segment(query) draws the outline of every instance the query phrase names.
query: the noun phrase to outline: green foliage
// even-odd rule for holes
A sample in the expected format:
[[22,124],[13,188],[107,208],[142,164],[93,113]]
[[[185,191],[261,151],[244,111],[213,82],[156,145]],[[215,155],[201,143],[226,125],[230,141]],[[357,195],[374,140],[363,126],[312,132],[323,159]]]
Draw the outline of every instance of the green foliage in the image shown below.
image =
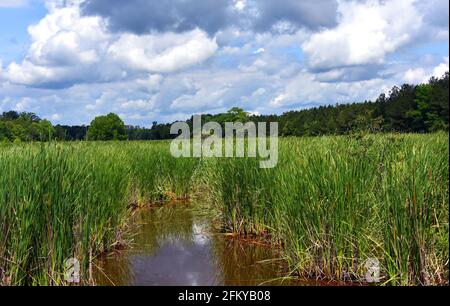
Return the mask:
[[237,107],[233,107],[224,114],[221,116],[221,120],[218,120],[219,123],[232,122],[240,122],[244,123],[248,121],[248,113],[246,112],[241,108]]
[[34,133],[36,133],[33,137],[40,140],[41,141],[49,141],[54,138],[55,133],[55,129],[52,125],[50,121],[46,120],[40,120],[42,121],[32,123],[32,129]]
[[[224,127],[224,122],[278,122],[281,135],[286,136],[301,136],[344,135],[359,132],[407,132],[422,133],[449,130],[449,75],[447,71],[441,78],[431,78],[428,83],[415,86],[406,84],[400,87],[393,87],[389,94],[381,94],[375,102],[367,101],[359,103],[324,106],[298,111],[291,111],[278,115],[250,115],[241,108],[234,107],[227,112],[215,115],[205,114],[201,117],[203,122],[216,121]],[[125,126],[117,115],[111,114],[94,119],[89,128],[85,126],[64,126],[58,125],[49,133],[33,123],[41,120],[32,113],[20,113],[9,111],[0,116],[0,139],[12,141],[19,139],[23,141],[56,139],[61,140],[83,140],[87,138],[91,140],[156,140],[171,139],[176,136],[170,134],[170,123],[162,124],[153,121],[151,128],[135,126]],[[192,128],[192,118],[186,121]]]
[[0,146],[0,284],[29,285],[47,285],[64,284],[64,263],[66,259],[74,257],[80,261],[83,282],[89,283],[89,262],[99,254],[113,248],[115,244],[123,242],[120,234],[126,229],[130,206],[145,204],[152,201],[180,198],[185,198],[192,186],[191,179],[199,164],[199,159],[177,159],[171,156],[168,142],[155,142],[149,143],[129,142],[119,144],[115,142],[93,142],[59,143],[54,142],[38,144],[23,144]]
[[83,280],[89,281],[89,260],[118,243],[129,217],[128,207],[159,201],[182,198],[195,191],[198,197],[213,199],[212,203],[221,213],[223,229],[245,235],[264,233],[284,246],[283,252],[297,274],[307,277],[321,277],[357,281],[365,274],[364,261],[371,256],[381,261],[383,281],[390,284],[435,284],[448,282],[448,211],[449,155],[448,132],[425,135],[401,135],[397,134],[311,137],[285,137],[279,142],[279,164],[274,169],[261,169],[257,159],[247,158],[201,159],[171,157],[168,141],[142,142],[94,142],[0,145],[0,282],[7,284],[62,284],[64,261],[71,256],[81,260]]
[[74,126],[60,125],[56,125],[55,128],[56,138],[59,140],[66,140],[70,141],[83,140],[86,138],[88,127],[86,126]]
[[8,112],[4,112],[0,117],[0,141],[10,141],[14,142],[27,141],[48,141],[53,139],[55,135],[55,130],[51,123],[47,120],[42,120],[33,113],[18,113],[14,111],[10,111]]
[[126,140],[127,136],[124,123],[115,113],[110,113],[105,116],[99,116],[94,119],[91,123],[87,133],[87,140]]
[[323,278],[341,280],[364,281],[365,268],[364,263],[369,258],[378,258],[381,264],[382,283],[403,285],[448,283],[448,266],[449,154],[448,133],[428,135],[398,135],[392,134],[360,136],[285,138],[280,141],[279,162],[274,169],[260,169],[257,160],[248,158],[220,159],[208,178],[215,205],[222,211],[222,223],[227,231],[247,235],[269,234],[275,242],[281,243],[294,272],[307,278]]

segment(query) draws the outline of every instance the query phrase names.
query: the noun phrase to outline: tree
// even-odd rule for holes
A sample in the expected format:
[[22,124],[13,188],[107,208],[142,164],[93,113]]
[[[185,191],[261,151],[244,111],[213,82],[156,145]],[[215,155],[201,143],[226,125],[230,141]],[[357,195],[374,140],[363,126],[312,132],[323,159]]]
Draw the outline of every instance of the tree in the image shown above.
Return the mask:
[[17,120],[15,119],[19,118],[19,114],[15,111],[10,111],[6,112],[2,112],[4,113],[2,115],[1,118],[6,121],[7,120]]
[[9,131],[10,135],[10,140],[13,141],[27,141],[27,132],[25,128],[22,125],[15,121],[6,121],[6,127]]
[[44,141],[48,141],[52,139],[55,135],[55,129],[52,125],[50,121],[46,120],[42,120],[38,122],[35,122],[31,124],[30,133],[32,133],[32,139],[35,140]]
[[9,141],[10,137],[10,132],[5,123],[1,121],[0,122],[0,142]]
[[241,108],[237,107],[234,107],[229,110],[228,110],[226,114],[224,114],[223,122],[240,122],[244,123],[248,121],[248,113],[246,112]]
[[109,113],[108,115],[104,116],[99,116],[94,119],[91,123],[87,133],[87,140],[127,140],[127,135],[124,122],[119,118],[119,116],[113,113]]
[[[222,125],[223,137],[225,122],[278,122],[281,135],[290,136],[344,135],[360,131],[373,132],[407,132],[424,133],[442,130],[449,131],[449,75],[447,71],[441,78],[432,77],[427,84],[413,85],[404,84],[400,87],[393,87],[389,94],[381,94],[375,102],[367,101],[362,103],[338,104],[286,112],[279,115],[250,115],[241,108],[233,107],[228,112],[219,114],[202,114],[202,123],[214,121]],[[171,139],[177,137],[170,134],[171,123],[159,123],[154,121],[151,128],[135,126],[125,126],[121,119],[115,114],[97,117],[92,122],[88,133],[88,127],[59,125],[52,127],[49,121],[41,120],[35,113],[8,111],[0,114],[0,142],[39,141],[47,141],[53,138],[72,141],[85,139],[96,140],[120,140],[124,139],[139,140]],[[185,121],[193,132],[193,117]],[[270,125],[266,125],[267,133]]]

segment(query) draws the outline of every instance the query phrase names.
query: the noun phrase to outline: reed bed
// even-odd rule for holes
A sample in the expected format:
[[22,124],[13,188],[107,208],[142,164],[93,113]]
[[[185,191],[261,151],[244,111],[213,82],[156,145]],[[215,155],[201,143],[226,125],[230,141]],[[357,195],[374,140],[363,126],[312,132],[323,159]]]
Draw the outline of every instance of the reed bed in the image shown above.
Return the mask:
[[269,234],[275,241],[284,244],[285,254],[291,265],[293,274],[310,278],[364,282],[367,260],[374,259],[380,261],[380,284],[408,285],[415,284],[448,284],[448,201],[449,166],[448,153],[448,134],[440,133],[432,135],[379,135],[305,138],[285,138],[280,143],[278,166],[272,169],[260,169],[256,160],[247,158],[217,160],[217,168],[211,181],[215,205],[221,209],[223,222],[226,230],[245,235]]
[[167,142],[155,142],[149,143],[137,142],[107,143],[62,143],[9,145],[0,148],[0,282],[4,284],[25,285],[51,285],[64,283],[65,261],[69,258],[76,258],[80,260],[83,282],[87,283],[91,281],[92,268],[90,264],[95,256],[113,247],[122,240],[121,234],[125,228],[131,207],[165,199],[186,197],[191,184],[191,176],[200,161],[192,159],[174,159],[170,154]]
[[448,219],[449,148],[447,132],[424,135],[378,135],[302,138],[284,138],[280,140],[279,163],[274,169],[260,169],[258,160],[253,158],[175,158],[170,155],[169,142],[90,142],[5,145],[0,147],[0,284],[45,285],[64,284],[64,263],[67,258],[76,257],[81,261],[82,281],[88,284],[91,280],[91,262],[96,256],[120,243],[133,207],[195,195],[209,202],[219,213],[222,230],[242,235],[263,235],[284,246],[282,255],[288,259],[293,275],[312,278],[354,281],[364,281],[366,259],[375,258],[380,261],[382,285],[448,284]]

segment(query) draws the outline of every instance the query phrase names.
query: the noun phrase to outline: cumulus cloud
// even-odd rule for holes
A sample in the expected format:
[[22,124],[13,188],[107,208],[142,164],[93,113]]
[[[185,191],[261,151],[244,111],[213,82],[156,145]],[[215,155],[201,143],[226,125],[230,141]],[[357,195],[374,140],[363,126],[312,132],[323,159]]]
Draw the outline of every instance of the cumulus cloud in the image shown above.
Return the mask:
[[103,18],[96,16],[80,16],[79,2],[75,1],[65,6],[61,6],[52,2],[47,3],[51,11],[37,24],[29,27],[28,31],[32,42],[25,58],[21,63],[14,62],[8,65],[3,73],[5,78],[12,83],[42,87],[65,87],[82,82],[108,82],[122,79],[141,71],[152,72],[173,72],[200,63],[213,55],[217,48],[215,40],[208,37],[206,33],[198,29],[183,33],[168,33],[161,35],[148,34],[139,36],[134,34],[114,34],[110,33]]
[[333,0],[280,0],[276,1],[270,0],[165,0],[156,1],[136,0],[123,1],[119,0],[86,0],[83,5],[83,12],[87,15],[99,15],[108,19],[110,28],[114,31],[125,31],[140,34],[152,32],[184,32],[199,28],[212,35],[229,27],[234,27],[261,32],[270,31],[279,29],[284,30],[297,29],[303,27],[314,29],[322,27],[329,27],[335,25],[337,2]]
[[276,109],[286,109],[312,107],[328,104],[356,102],[360,102],[369,99],[375,99],[382,91],[386,91],[391,85],[389,81],[379,78],[375,78],[370,80],[355,82],[340,82],[330,83],[317,80],[313,74],[306,73],[302,73],[288,81],[273,98],[270,102],[270,106]]
[[150,125],[152,121],[167,122],[186,119],[194,113],[211,113],[222,112],[234,106],[239,106],[250,112],[265,114],[328,104],[352,102],[376,98],[380,92],[387,92],[395,84],[424,82],[432,75],[439,76],[448,69],[448,50],[436,50],[435,42],[448,41],[448,12],[443,11],[447,5],[444,0],[424,2],[406,0],[392,1],[352,1],[244,0],[178,0],[174,1],[114,0],[45,0],[48,14],[38,23],[29,27],[30,45],[23,60],[0,64],[0,110],[16,109],[36,112],[40,116],[63,124],[88,124],[94,116],[111,112],[117,113],[129,124]]
[[132,111],[136,112],[140,112],[151,111],[154,107],[154,101],[152,100],[136,99],[138,100],[129,100],[121,104],[120,107],[123,111],[128,112]]
[[276,1],[268,0],[252,0],[248,6],[249,18],[251,22],[253,29],[259,32],[269,31],[275,29],[297,29],[301,27],[306,27],[310,29],[318,29],[324,27],[332,27],[336,24],[337,10],[337,1],[333,0],[307,0],[303,1],[291,0],[280,0]]
[[443,77],[444,73],[449,71],[449,58],[448,56],[443,59],[443,61],[436,66],[431,68],[427,67],[410,68],[405,71],[403,75],[403,80],[408,83],[413,84],[425,83],[432,77]]
[[339,25],[332,29],[324,30],[312,35],[302,46],[312,69],[321,70],[349,66],[369,64],[380,64],[384,62],[386,55],[395,51],[406,44],[410,43],[419,33],[423,20],[414,4],[415,0],[382,1],[369,0],[364,2],[354,1],[347,2],[343,1],[339,3]]
[[438,77],[442,77],[445,73],[449,71],[449,59],[447,56],[445,62],[442,63],[435,67],[433,70],[432,76]]
[[230,1],[226,0],[197,0],[193,1],[167,0],[154,1],[140,0],[130,0],[126,1],[118,0],[86,0],[83,5],[83,12],[87,15],[99,15],[108,19],[111,30],[116,31],[125,31],[140,34],[148,33],[154,31],[164,32],[168,31],[173,32],[179,32],[190,31],[196,28],[200,28],[210,33],[214,33],[227,23]]
[[44,17],[38,24],[30,26],[28,30],[32,43],[22,63],[12,63],[6,68],[4,73],[7,80],[14,83],[35,86],[59,87],[85,80],[91,80],[95,77],[100,78],[103,71],[99,69],[92,69],[93,65],[100,63],[111,36],[104,30],[105,26],[102,20],[96,17],[80,17],[78,6],[69,6],[55,9]]
[[108,48],[108,56],[113,60],[123,64],[132,69],[137,70],[143,70],[151,72],[172,72],[202,62],[214,54],[217,48],[215,40],[209,39],[205,33],[197,29],[183,34],[168,33],[157,35],[146,35],[124,34]]

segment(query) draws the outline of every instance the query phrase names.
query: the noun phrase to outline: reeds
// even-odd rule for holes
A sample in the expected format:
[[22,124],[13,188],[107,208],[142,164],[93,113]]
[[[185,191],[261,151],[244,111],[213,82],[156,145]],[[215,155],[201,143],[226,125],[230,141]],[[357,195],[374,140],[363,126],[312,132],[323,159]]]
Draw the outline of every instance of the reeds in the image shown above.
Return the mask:
[[97,255],[111,248],[120,240],[132,207],[154,202],[186,197],[195,190],[200,196],[211,200],[220,213],[220,219],[224,230],[245,235],[264,235],[283,245],[284,257],[288,258],[294,275],[307,277],[359,281],[364,281],[365,261],[372,257],[380,260],[381,284],[448,284],[448,217],[449,149],[447,133],[424,135],[381,135],[302,138],[284,138],[280,141],[279,164],[274,169],[260,169],[258,160],[253,158],[175,158],[170,155],[169,142],[92,142],[7,145],[0,148],[0,284],[30,285],[63,284],[64,260],[73,257],[80,260],[84,282],[89,283],[91,261]]
[[[90,282],[90,262],[96,255],[109,249],[121,239],[120,234],[126,222],[130,205],[147,203],[154,200],[170,198],[185,197],[190,187],[190,179],[199,160],[187,160],[171,158],[167,142],[146,144],[138,142],[106,143],[69,143],[27,144],[0,148],[0,282],[4,284],[31,285],[63,284],[65,263],[68,258],[77,258],[80,262],[84,282]],[[133,202],[137,193],[140,202]]]
[[429,284],[448,283],[448,134],[442,133],[431,135],[373,135],[358,137],[286,138],[280,142],[279,163],[275,169],[259,169],[257,161],[249,158],[220,160],[212,184],[217,206],[221,208],[224,222],[228,230],[242,234],[260,234],[267,231],[276,240],[283,243],[294,273],[307,277],[365,282],[366,260],[374,258],[380,261],[381,276],[380,283],[391,284]]

